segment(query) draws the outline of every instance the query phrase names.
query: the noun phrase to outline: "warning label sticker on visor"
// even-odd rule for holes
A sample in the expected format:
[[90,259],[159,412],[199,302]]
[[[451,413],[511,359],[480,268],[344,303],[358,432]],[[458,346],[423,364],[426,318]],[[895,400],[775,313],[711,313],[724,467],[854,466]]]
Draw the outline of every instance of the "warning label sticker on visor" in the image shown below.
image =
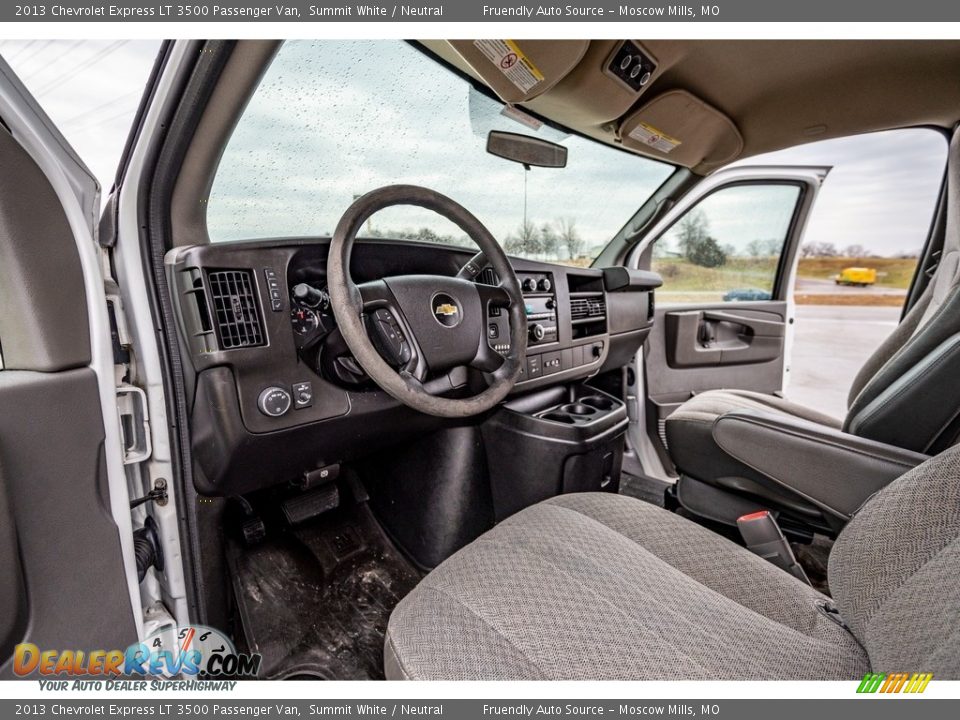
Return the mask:
[[648,124],[641,122],[629,133],[629,137],[647,146],[651,147],[664,153],[669,153],[682,143],[681,141],[665,134],[656,128]]
[[513,85],[525,93],[544,80],[544,76],[512,40],[475,40],[474,44],[504,75]]

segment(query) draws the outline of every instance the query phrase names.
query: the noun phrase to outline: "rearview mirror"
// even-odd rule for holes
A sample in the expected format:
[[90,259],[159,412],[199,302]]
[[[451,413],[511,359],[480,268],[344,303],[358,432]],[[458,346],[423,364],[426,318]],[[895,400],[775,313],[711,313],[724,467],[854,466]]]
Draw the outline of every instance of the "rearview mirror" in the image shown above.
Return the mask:
[[555,168],[562,168],[566,166],[567,158],[567,147],[538,138],[521,134],[494,130],[489,132],[487,139],[487,152],[496,156],[528,166]]

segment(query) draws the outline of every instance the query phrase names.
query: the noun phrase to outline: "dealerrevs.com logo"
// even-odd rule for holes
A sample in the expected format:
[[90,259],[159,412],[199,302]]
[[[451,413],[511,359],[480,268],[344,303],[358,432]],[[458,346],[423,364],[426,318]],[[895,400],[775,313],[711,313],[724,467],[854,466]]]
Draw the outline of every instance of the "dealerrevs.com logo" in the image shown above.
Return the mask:
[[874,693],[891,694],[901,693],[912,694],[923,693],[933,677],[933,673],[867,673],[858,687],[856,692],[870,694]]
[[35,674],[43,677],[145,677],[168,678],[176,677],[211,678],[252,678],[257,676],[262,658],[259,654],[239,654],[232,642],[221,632],[209,627],[193,625],[184,627],[171,626],[158,630],[143,640],[123,650],[69,650],[41,649],[32,643],[22,643],[15,647],[13,670],[18,677],[27,677]]

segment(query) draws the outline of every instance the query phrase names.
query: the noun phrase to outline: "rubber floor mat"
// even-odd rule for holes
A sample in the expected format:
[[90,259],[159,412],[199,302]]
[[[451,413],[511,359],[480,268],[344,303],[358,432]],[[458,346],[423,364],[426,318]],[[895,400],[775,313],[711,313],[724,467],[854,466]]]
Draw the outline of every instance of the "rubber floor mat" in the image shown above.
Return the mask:
[[236,597],[248,650],[263,655],[260,677],[273,679],[296,678],[340,680],[383,679],[383,645],[387,622],[392,608],[418,583],[420,576],[389,542],[364,503],[352,508],[337,510],[296,527],[284,527],[273,532],[265,542],[249,550],[235,543],[229,553]]

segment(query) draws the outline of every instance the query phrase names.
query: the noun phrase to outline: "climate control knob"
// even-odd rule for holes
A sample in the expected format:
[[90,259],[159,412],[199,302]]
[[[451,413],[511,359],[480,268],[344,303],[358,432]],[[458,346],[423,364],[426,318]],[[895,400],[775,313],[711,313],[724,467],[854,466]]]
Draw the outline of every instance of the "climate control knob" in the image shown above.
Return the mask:
[[546,333],[544,326],[538,323],[534,323],[529,327],[529,331],[530,339],[535,342],[543,341]]
[[279,387],[273,386],[265,389],[260,393],[258,400],[258,408],[265,415],[272,417],[278,417],[282,416],[288,412],[292,403],[292,396],[288,391]]
[[535,279],[529,277],[522,280],[522,287],[523,291],[528,292],[532,292],[536,290],[537,285]]
[[552,284],[549,278],[544,277],[539,280],[538,285],[538,289],[542,292],[548,292],[552,289]]

